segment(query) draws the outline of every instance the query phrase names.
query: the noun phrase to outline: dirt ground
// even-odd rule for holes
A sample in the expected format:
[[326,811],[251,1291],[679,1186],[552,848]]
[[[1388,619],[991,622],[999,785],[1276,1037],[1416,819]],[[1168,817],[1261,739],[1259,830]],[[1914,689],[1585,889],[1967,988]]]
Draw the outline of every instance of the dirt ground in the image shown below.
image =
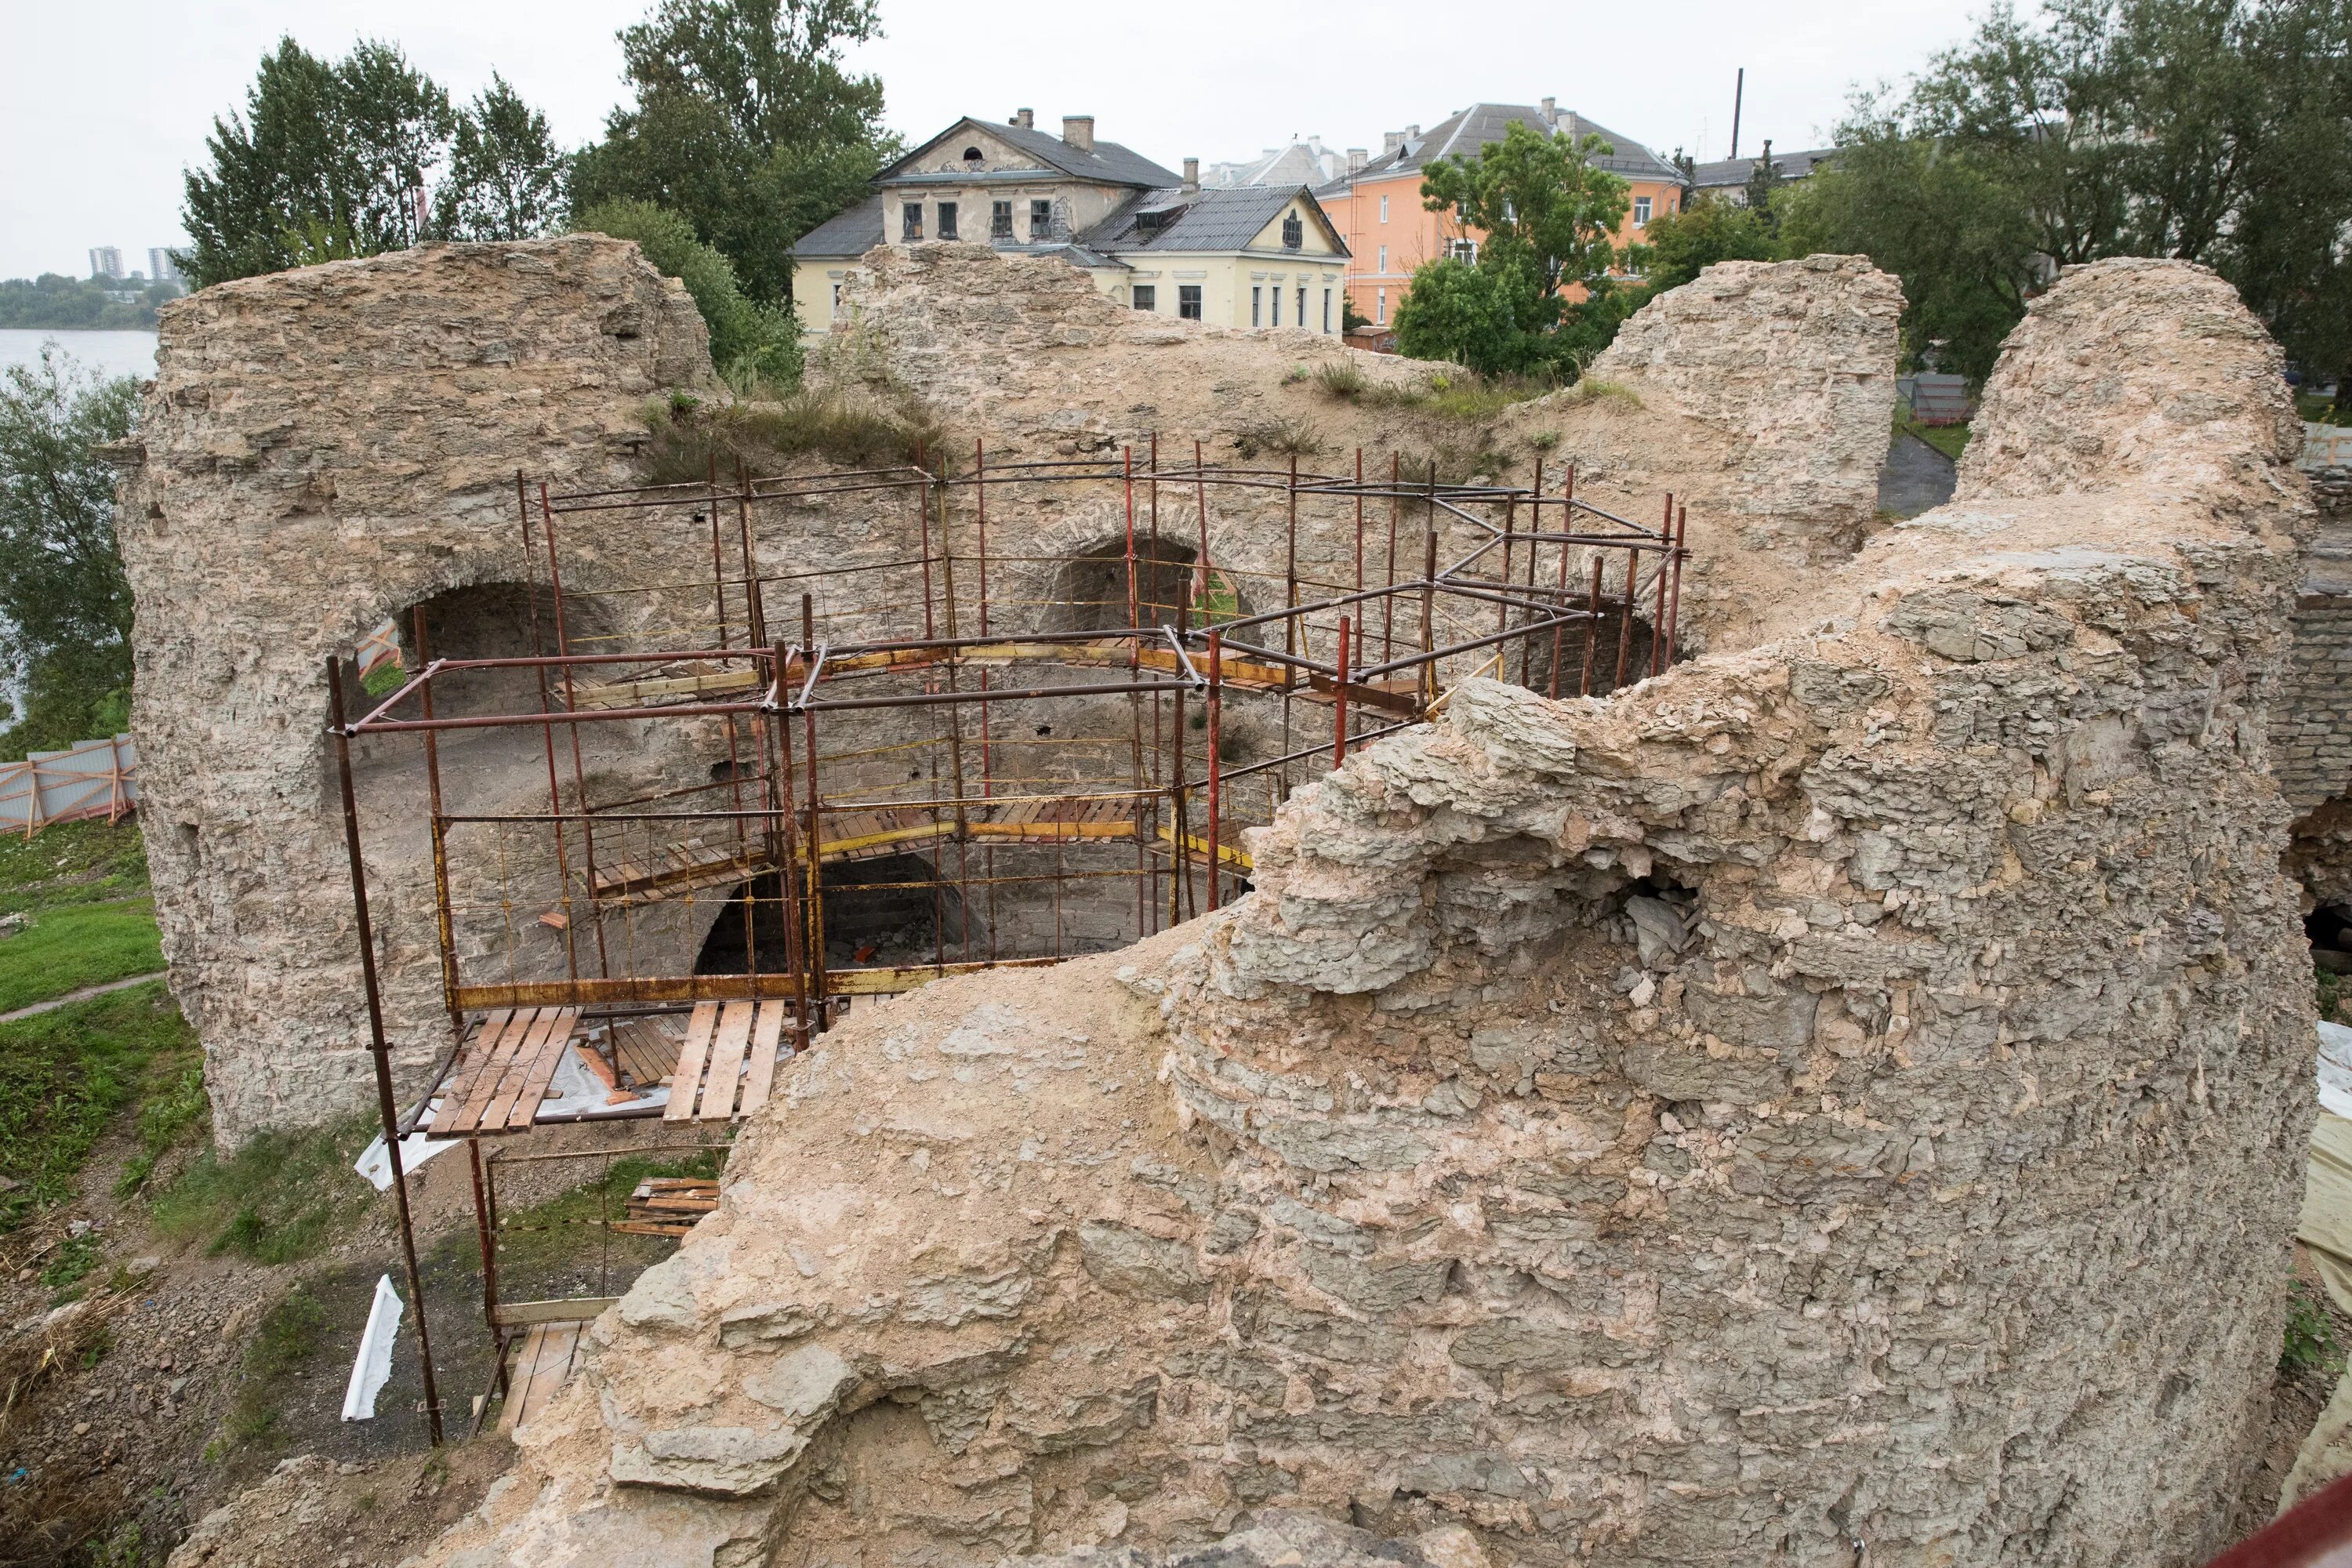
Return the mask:
[[[240,1511],[238,1563],[392,1564],[471,1505],[512,1454],[489,1406],[481,1437],[469,1439],[477,1398],[491,1390],[493,1346],[483,1321],[481,1271],[467,1156],[456,1149],[426,1164],[411,1184],[447,1447],[430,1453],[411,1313],[373,1421],[341,1420],[345,1386],[378,1278],[388,1273],[405,1297],[389,1194],[321,1256],[274,1268],[163,1240],[147,1226],[143,1204],[114,1199],[114,1182],[137,1144],[127,1123],[99,1145],[82,1175],[81,1194],[0,1244],[0,1346],[52,1345],[64,1353],[0,1415],[0,1568],[157,1563],[209,1512],[256,1486],[268,1489]],[[509,1296],[615,1293],[671,1245],[578,1229],[527,1239]],[[512,1214],[600,1174],[605,1154],[667,1142],[658,1121],[598,1128],[546,1128],[510,1146],[513,1155],[588,1152],[599,1157],[511,1163],[498,1184],[502,1213]],[[38,1272],[79,1225],[102,1249],[80,1305],[58,1312]],[[29,1360],[17,1354],[0,1368],[0,1396]],[[285,1535],[283,1557],[256,1552],[275,1532]],[[316,1308],[272,1314],[298,1292]]]

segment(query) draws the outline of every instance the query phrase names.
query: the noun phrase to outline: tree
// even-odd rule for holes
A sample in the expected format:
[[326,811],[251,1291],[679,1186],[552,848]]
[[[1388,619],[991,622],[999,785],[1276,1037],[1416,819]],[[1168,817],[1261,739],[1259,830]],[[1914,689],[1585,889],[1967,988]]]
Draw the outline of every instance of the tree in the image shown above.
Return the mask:
[[467,240],[527,237],[551,232],[564,216],[563,163],[543,115],[530,106],[494,70],[491,84],[457,115],[448,176],[439,193],[435,226],[441,237]]
[[[1482,146],[1475,156],[1434,159],[1423,171],[1423,197],[1429,211],[1452,211],[1465,232],[1481,234],[1475,262],[1444,259],[1419,268],[1397,314],[1399,350],[1417,357],[1451,358],[1482,372],[1527,372],[1545,367],[1575,369],[1592,335],[1591,327],[1607,316],[1608,272],[1617,257],[1611,238],[1631,203],[1627,183],[1588,162],[1610,147],[1598,136],[1542,135],[1522,122],[1512,122],[1500,141]],[[1562,335],[1562,322],[1573,310],[1583,314],[1587,331]]]
[[610,202],[580,215],[578,228],[636,241],[648,261],[660,272],[681,279],[709,330],[711,360],[724,378],[742,391],[759,381],[787,388],[798,382],[802,363],[797,326],[789,309],[751,300],[743,292],[730,261],[715,248],[700,241],[685,219],[645,202]]
[[0,753],[64,747],[122,722],[131,674],[131,603],[112,531],[115,475],[100,448],[131,434],[137,411],[137,384],[130,378],[99,380],[51,346],[36,364],[11,367],[0,380],[0,661],[25,692],[25,718],[0,737]]
[[176,258],[194,287],[336,258],[370,256],[437,237],[513,238],[547,231],[558,218],[562,161],[542,121],[499,78],[462,112],[453,109],[446,90],[410,65],[394,44],[362,40],[336,65],[312,57],[288,37],[261,64],[243,113],[215,120],[209,168],[186,173],[184,222],[194,243]]
[[612,112],[603,142],[583,153],[574,169],[572,195],[575,209],[619,199],[647,202],[686,218],[698,237],[727,256],[749,295],[772,304],[790,299],[792,241],[864,195],[866,184],[898,145],[881,127],[882,90],[878,78],[845,71],[842,48],[879,35],[876,0],[661,0],[648,18],[619,34],[635,104]]
[[1713,196],[1688,201],[1679,211],[1655,216],[1643,231],[1643,243],[1633,248],[1628,260],[1639,268],[1645,283],[1644,299],[1691,281],[1707,266],[1725,259],[1776,260],[1786,255],[1773,214]]
[[1906,352],[1916,360],[1940,340],[1952,367],[1980,377],[2030,297],[2062,268],[2115,255],[2166,256],[2213,265],[2232,280],[2298,360],[2332,366],[2344,356],[2344,258],[2352,221],[2351,0],[2053,0],[2031,25],[2000,5],[1963,46],[1937,56],[1907,93],[1863,99],[1841,132],[1840,166],[1810,181],[1788,211],[1813,245],[1864,253],[1905,279]]

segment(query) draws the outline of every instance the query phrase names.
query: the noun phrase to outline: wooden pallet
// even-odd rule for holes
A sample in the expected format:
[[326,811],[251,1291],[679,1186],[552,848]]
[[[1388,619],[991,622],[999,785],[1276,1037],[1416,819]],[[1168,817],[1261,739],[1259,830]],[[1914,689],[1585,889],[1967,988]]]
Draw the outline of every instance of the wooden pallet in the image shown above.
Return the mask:
[[761,1002],[701,1003],[694,1008],[670,1082],[670,1096],[663,1117],[667,1121],[724,1121],[750,1115],[765,1104],[771,1094],[776,1067],[787,1017],[788,1005],[780,1001]]
[[551,1402],[580,1360],[585,1323],[579,1321],[533,1324],[517,1342],[508,1374],[508,1391],[499,1419],[499,1431],[511,1436]]
[[579,1024],[579,1009],[572,1007],[498,1009],[487,1015],[453,1065],[429,1130],[434,1138],[473,1136],[526,1130],[530,1124]]
[[702,1215],[719,1207],[718,1183],[715,1178],[651,1177],[640,1183],[627,1200],[625,1218],[610,1226],[613,1230],[631,1234],[673,1237],[684,1237]]

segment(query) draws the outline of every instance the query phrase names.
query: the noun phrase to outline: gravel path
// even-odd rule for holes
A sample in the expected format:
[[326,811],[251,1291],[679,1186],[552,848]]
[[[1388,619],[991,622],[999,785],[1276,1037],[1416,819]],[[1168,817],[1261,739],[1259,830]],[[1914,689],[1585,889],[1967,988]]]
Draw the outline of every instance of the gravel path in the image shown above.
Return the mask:
[[54,998],[0,1015],[0,1025],[44,1014],[89,998],[128,988],[167,977],[169,971],[158,971],[108,983],[83,987]]

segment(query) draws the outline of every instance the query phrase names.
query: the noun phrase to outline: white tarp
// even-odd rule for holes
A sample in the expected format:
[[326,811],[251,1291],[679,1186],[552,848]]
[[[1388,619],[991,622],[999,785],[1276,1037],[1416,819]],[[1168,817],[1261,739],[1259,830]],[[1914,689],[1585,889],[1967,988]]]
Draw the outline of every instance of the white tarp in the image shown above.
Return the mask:
[[393,1351],[404,1308],[387,1274],[380,1279],[347,1388],[341,1417],[346,1421],[373,1419],[378,1396],[390,1377]]

